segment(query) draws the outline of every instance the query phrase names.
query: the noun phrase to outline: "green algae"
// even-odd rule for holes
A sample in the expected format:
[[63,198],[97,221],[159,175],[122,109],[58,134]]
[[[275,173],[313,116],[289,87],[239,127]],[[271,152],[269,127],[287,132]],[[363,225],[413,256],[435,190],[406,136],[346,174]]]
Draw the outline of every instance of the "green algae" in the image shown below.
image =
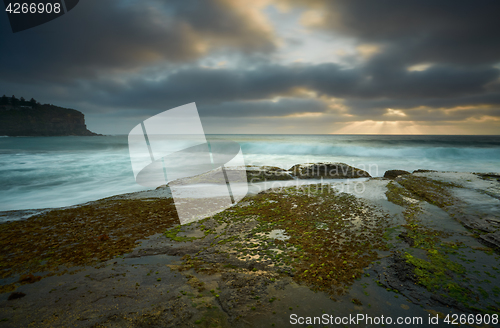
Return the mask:
[[460,185],[419,176],[411,175],[403,175],[405,176],[400,176],[394,181],[389,182],[387,185],[386,195],[389,201],[404,207],[412,204],[411,199],[426,201],[431,204],[435,205],[439,207],[444,207],[452,205],[455,201],[448,189],[449,188],[463,188]]
[[414,241],[412,247],[424,249],[430,249],[434,248],[436,243],[437,243],[444,237],[449,237],[451,234],[436,229],[432,229],[422,224],[421,220],[417,217],[421,212],[421,211],[418,205],[411,204],[403,213],[407,223],[403,227],[407,228],[408,237]]
[[[452,234],[439,230],[430,228],[423,224],[420,217],[423,213],[419,202],[407,201],[411,198],[426,202],[445,209],[456,202],[448,188],[458,188],[462,186],[418,176],[409,175],[397,178],[396,183],[390,182],[387,186],[386,194],[389,201],[406,208],[403,213],[406,222],[403,226],[406,230],[403,238],[412,246],[403,256],[407,263],[411,265],[414,277],[419,285],[423,286],[429,291],[445,298],[449,298],[473,310],[485,312],[492,312],[484,307],[479,307],[478,302],[489,297],[488,292],[479,285],[467,283],[471,281],[471,273],[466,271],[466,267],[449,258],[450,254],[467,263],[475,261],[466,257],[461,250],[468,248],[459,242],[442,242],[442,238],[449,238]],[[426,252],[423,258],[413,253],[412,249],[420,249]],[[481,281],[474,277],[474,280],[479,283],[492,283],[486,280]],[[476,269],[472,274],[481,274]],[[491,253],[491,249],[482,251]]]
[[412,175],[405,175],[397,178],[396,181],[414,196],[421,200],[427,201],[429,203],[441,207],[451,206],[455,201],[448,189],[449,188],[459,188],[462,186],[455,184],[441,181],[424,177]]
[[[414,265],[414,272],[419,284],[425,287],[430,291],[436,293],[444,297],[449,297],[470,308],[479,300],[479,296],[476,291],[461,284],[457,283],[457,277],[463,276],[466,272],[465,267],[448,259],[443,253],[436,250],[430,250],[427,254],[428,260],[424,260],[413,256],[406,252],[405,257],[408,263]],[[477,289],[484,298],[484,293],[481,293],[482,289],[479,285]]]
[[391,227],[387,228],[383,235],[383,239],[387,241],[393,240],[394,239],[393,236],[397,231],[398,233],[398,228],[399,230],[401,226],[393,226],[395,227]]
[[[211,245],[223,252],[228,252],[243,263],[250,261],[263,264],[259,268],[273,267],[280,272],[292,274],[295,281],[309,285],[313,289],[326,291],[332,294],[342,294],[346,292],[346,288],[363,275],[363,269],[378,257],[378,250],[386,249],[386,243],[383,236],[388,226],[388,218],[375,213],[365,204],[354,196],[334,191],[329,185],[313,185],[306,189],[293,187],[267,191],[246,199],[247,205],[233,207],[213,216],[212,220],[220,224],[249,226],[252,230],[245,232],[245,236],[231,235],[226,231],[217,235]],[[212,273],[232,269],[238,265],[231,261],[232,266],[204,262],[201,258],[185,257],[185,265],[176,269],[185,270],[192,268],[205,273]],[[285,241],[268,237],[269,233],[275,229],[284,230],[289,239]],[[257,267],[253,266],[250,270],[256,272]],[[226,234],[225,238],[220,237]]]
[[220,309],[218,307],[206,306],[201,319],[196,320],[195,323],[197,327],[207,327],[205,328],[214,327],[228,328],[232,326],[228,323],[228,317],[226,313],[225,313]]
[[442,296],[450,297],[468,306],[475,296],[472,291],[456,283],[455,280],[457,276],[461,276],[466,272],[465,267],[449,259],[447,254],[454,253],[459,246],[455,244],[440,243],[442,237],[443,238],[451,235],[439,230],[429,228],[423,225],[417,216],[422,212],[418,205],[412,204],[407,207],[403,214],[406,220],[407,224],[402,226],[407,229],[407,236],[413,241],[412,248],[418,248],[426,251],[427,259],[418,258],[405,251],[404,257],[407,262],[413,266],[413,271],[419,284],[425,287],[432,292],[440,292]]
[[189,242],[197,239],[196,237],[192,237],[178,236],[178,233],[181,231],[182,227],[183,226],[179,225],[177,226],[172,228],[168,230],[164,233],[165,237],[166,237],[174,241],[181,242]]
[[462,274],[465,273],[465,268],[461,265],[448,259],[448,257],[437,250],[432,249],[427,252],[428,261],[413,256],[408,253],[404,255],[408,263],[412,264],[415,268],[414,271],[418,279],[419,283],[423,285],[432,291],[433,290],[439,289],[443,286],[447,286],[451,281],[452,273]]
[[387,187],[386,196],[388,200],[397,205],[403,206],[407,206],[411,204],[408,199],[412,199],[414,197],[412,193],[399,185],[399,184],[393,181],[391,181],[385,186]]
[[229,238],[218,241],[218,244],[226,244],[226,243],[234,241],[238,239],[240,237],[236,236],[231,236],[233,237],[229,237]]

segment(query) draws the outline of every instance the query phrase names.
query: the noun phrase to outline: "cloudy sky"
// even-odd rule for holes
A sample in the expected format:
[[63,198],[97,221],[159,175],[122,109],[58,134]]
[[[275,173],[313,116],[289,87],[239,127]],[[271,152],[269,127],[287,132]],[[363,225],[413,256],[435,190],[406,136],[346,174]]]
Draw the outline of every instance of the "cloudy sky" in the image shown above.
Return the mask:
[[0,19],[0,94],[21,96],[83,111],[90,130],[105,134],[126,134],[139,122],[162,111],[191,102],[196,102],[206,133],[357,134],[500,134],[500,1],[456,1],[344,0],[84,0],[68,14],[41,26],[13,34],[5,16]]

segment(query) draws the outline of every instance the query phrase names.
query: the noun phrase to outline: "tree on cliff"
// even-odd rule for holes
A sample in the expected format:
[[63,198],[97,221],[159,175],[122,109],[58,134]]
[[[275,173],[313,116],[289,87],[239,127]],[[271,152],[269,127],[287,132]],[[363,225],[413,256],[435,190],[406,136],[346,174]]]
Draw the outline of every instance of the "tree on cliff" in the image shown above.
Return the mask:
[[33,98],[31,98],[29,102],[32,107],[33,108],[37,107],[37,101]]
[[13,94],[12,97],[10,99],[10,104],[13,106],[17,106],[19,102],[19,101]]
[[7,96],[5,95],[3,95],[0,99],[0,105],[7,105],[9,104],[9,100]]

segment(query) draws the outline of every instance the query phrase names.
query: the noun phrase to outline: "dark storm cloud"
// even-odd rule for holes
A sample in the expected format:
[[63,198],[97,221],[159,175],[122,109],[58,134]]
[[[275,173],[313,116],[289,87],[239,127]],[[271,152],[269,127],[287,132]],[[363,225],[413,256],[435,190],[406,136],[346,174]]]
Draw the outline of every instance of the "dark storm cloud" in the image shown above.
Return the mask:
[[[65,86],[49,84],[36,88],[54,103],[65,102],[71,100],[89,103],[98,111],[104,111],[99,105],[110,110],[132,108],[140,108],[142,116],[195,101],[204,111],[204,115],[213,116],[259,116],[267,114],[269,116],[288,115],[300,112],[328,111],[321,99],[310,100],[297,98],[297,88],[315,91],[318,95],[346,99],[345,103],[351,107],[351,113],[359,116],[381,114],[385,113],[385,108],[411,108],[425,105],[430,106],[450,107],[465,103],[473,104],[482,103],[488,99],[498,101],[497,93],[484,98],[483,86],[498,77],[498,70],[489,68],[472,70],[441,67],[431,68],[423,72],[400,72],[396,84],[366,78],[366,74],[361,68],[345,69],[336,64],[300,65],[276,65],[260,65],[252,69],[215,69],[200,67],[193,67],[177,70],[163,78],[153,80],[139,76],[126,81],[111,79],[102,79]],[[284,97],[296,97],[277,104],[266,101],[279,96]]]
[[370,69],[364,70],[366,76],[370,76],[370,82],[365,84],[357,95],[361,98],[366,98],[389,97],[393,99],[400,99],[417,98],[422,99],[440,97],[446,98],[460,96],[471,95],[486,92],[485,86],[498,78],[500,70],[492,67],[483,67],[465,68],[450,66],[435,66],[423,71],[416,71],[398,70],[391,67],[387,67],[383,70],[384,64],[391,66],[391,63],[380,63],[376,69],[372,69],[375,65],[371,63]]
[[500,107],[495,108],[482,108],[466,109],[450,110],[428,109],[417,109],[406,111],[408,115],[407,117],[400,120],[433,121],[460,121],[465,120],[469,118],[473,118],[478,119],[484,116],[496,117],[500,117]]
[[42,26],[12,35],[6,19],[0,25],[0,64],[1,78],[10,82],[18,81],[37,84],[47,81],[53,81],[69,83],[75,80],[92,78],[112,73],[136,72],[143,68],[156,63],[172,63],[178,65],[185,62],[191,62],[214,51],[230,50],[243,53],[261,52],[266,53],[272,51],[275,46],[272,34],[236,7],[228,4],[226,0],[170,1],[151,0],[151,1],[86,0],[69,13],[58,19]]
[[393,46],[392,51],[398,62],[418,63],[424,61],[463,65],[493,63],[498,62],[500,55],[500,21],[497,16],[500,11],[500,2],[493,0],[478,1],[434,0],[412,0],[408,1],[390,0],[373,1],[369,0],[283,0],[288,3],[301,4],[306,8],[315,8],[320,10],[324,18],[317,27],[354,37],[361,42],[387,44]]
[[320,113],[328,111],[327,105],[322,101],[315,99],[285,98],[274,101],[261,101],[247,102],[237,101],[219,104],[215,105],[199,106],[199,112],[202,117],[274,117],[289,116],[294,114],[309,113]]
[[93,99],[109,106],[161,109],[194,101],[201,104],[213,105],[231,101],[242,101],[270,99],[274,97],[291,95],[298,88],[316,91],[319,96],[324,96],[347,99],[347,103],[360,105],[357,109],[361,111],[376,108],[398,107],[406,108],[418,106],[426,103],[436,105],[441,102],[444,106],[448,100],[450,106],[457,97],[463,99],[469,95],[469,102],[481,102],[486,84],[496,79],[499,75],[499,71],[493,68],[471,69],[456,69],[444,67],[431,68],[423,72],[400,72],[396,81],[391,83],[367,78],[362,69],[344,69],[336,64],[321,64],[317,65],[262,65],[250,70],[234,69],[213,69],[198,67],[179,70],[163,79],[152,81],[141,78],[134,79],[125,84],[111,80],[99,81],[94,84],[96,91]]
[[352,108],[352,114],[358,114],[369,113],[370,110],[384,110],[388,108],[397,109],[410,109],[419,107],[440,108],[452,108],[462,106],[480,106],[489,105],[495,107],[500,107],[500,93],[492,93],[488,94],[484,94],[468,96],[461,96],[446,98],[426,98],[398,99],[387,98],[381,99],[350,99],[345,101],[346,105]]
[[[144,80],[133,81],[129,86],[130,92],[124,97],[122,105],[136,106],[144,103],[148,107],[155,107],[164,106],[165,101],[182,103],[189,99],[198,103],[216,104],[229,101],[242,101],[267,99],[282,95],[290,94],[295,87],[302,87],[314,83],[317,66],[301,66],[263,65],[250,70],[236,69],[210,69],[197,67],[178,71],[162,81],[153,84]],[[339,86],[339,92],[346,91],[341,82],[346,76],[351,76],[356,73],[341,73],[340,66],[333,64],[326,64],[321,73],[328,72],[333,76],[338,76],[337,84],[335,78],[331,78],[330,84]]]

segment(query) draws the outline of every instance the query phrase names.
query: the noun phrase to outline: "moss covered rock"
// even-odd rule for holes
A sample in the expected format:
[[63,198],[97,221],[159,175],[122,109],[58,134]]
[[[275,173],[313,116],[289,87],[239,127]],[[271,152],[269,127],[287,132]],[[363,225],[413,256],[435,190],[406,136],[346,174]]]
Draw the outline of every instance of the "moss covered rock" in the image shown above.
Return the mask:
[[302,179],[325,178],[333,179],[354,178],[371,177],[369,173],[361,169],[356,168],[351,166],[344,163],[335,163],[328,162],[324,163],[316,163],[300,164],[293,166],[290,170],[292,174],[298,178]]
[[410,173],[410,172],[403,170],[389,170],[385,172],[383,177],[386,178],[390,179],[394,179],[401,175],[411,174]]

